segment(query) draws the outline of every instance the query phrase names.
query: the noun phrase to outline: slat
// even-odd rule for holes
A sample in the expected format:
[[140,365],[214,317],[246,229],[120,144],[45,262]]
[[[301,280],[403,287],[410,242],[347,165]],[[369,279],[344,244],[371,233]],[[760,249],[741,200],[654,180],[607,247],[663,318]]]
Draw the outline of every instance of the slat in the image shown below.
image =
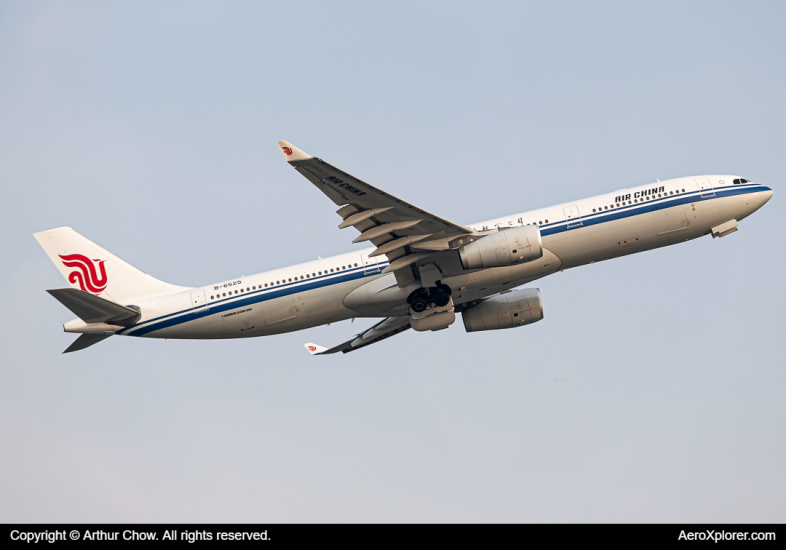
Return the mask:
[[405,221],[388,223],[377,226],[365,231],[352,242],[357,243],[367,241],[383,234],[405,229],[409,228],[421,222],[423,220],[407,220]]
[[386,254],[392,251],[403,247],[431,236],[429,233],[424,235],[419,235],[407,236],[396,239],[380,246],[369,255],[369,257],[374,257]]
[[338,227],[339,229],[343,229],[354,225],[375,215],[392,209],[394,207],[386,207],[358,212],[347,217]]

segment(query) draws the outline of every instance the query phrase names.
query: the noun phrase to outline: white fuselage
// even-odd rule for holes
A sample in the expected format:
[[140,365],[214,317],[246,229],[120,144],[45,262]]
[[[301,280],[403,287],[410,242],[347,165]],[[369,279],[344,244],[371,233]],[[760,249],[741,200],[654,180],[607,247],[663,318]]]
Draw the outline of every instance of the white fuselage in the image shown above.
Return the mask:
[[[734,176],[704,176],[674,179],[469,225],[477,232],[537,223],[541,230],[544,254],[539,260],[514,266],[468,271],[461,269],[457,252],[440,254],[438,262],[445,273],[459,273],[444,278],[442,282],[452,288],[454,304],[459,306],[535,280],[560,270],[678,243],[706,235],[711,229],[731,220],[740,221],[762,206],[773,194],[769,188],[755,183],[733,184]],[[382,317],[407,315],[407,296],[412,289],[400,289],[392,273],[380,274],[388,262],[384,256],[369,259],[370,248],[180,292],[133,304],[141,308],[141,318],[132,326],[117,330],[116,334],[162,338],[201,339],[250,337],[284,333],[356,317]]]

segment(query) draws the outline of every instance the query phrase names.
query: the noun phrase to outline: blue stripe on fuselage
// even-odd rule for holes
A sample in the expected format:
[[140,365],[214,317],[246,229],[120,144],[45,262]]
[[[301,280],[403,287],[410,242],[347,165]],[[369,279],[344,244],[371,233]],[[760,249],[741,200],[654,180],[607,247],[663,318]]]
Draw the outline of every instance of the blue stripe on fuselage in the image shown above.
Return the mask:
[[[151,332],[223,312],[293,294],[371,276],[378,275],[379,271],[364,273],[364,267],[358,267],[338,275],[323,276],[308,280],[284,284],[272,289],[262,289],[207,304],[205,309],[197,310],[188,309],[157,317],[120,330],[115,334],[125,334],[133,336],[142,336]],[[766,186],[755,184],[745,186],[737,185],[714,189],[714,195],[701,196],[702,191],[707,194],[710,190],[690,192],[625,206],[606,211],[580,216],[571,222],[571,226],[565,221],[540,225],[541,235],[547,236],[642,214],[685,204],[725,197],[771,190]],[[389,264],[378,264],[380,271]]]
[[365,267],[354,268],[343,273],[318,277],[306,280],[283,284],[272,289],[264,289],[252,291],[236,296],[208,303],[205,308],[196,310],[188,309],[157,317],[120,330],[117,334],[125,334],[133,336],[141,336],[153,331],[173,326],[219,313],[293,294],[379,274],[388,264],[379,263],[376,270],[364,273]]
[[756,185],[743,187],[739,185],[715,188],[713,195],[701,196],[702,191],[690,192],[625,206],[606,211],[584,215],[579,212],[579,218],[572,220],[569,228],[567,220],[550,224],[544,224],[540,226],[542,236],[551,235],[580,228],[652,212],[680,205],[756,192],[768,191],[772,189],[762,185]]

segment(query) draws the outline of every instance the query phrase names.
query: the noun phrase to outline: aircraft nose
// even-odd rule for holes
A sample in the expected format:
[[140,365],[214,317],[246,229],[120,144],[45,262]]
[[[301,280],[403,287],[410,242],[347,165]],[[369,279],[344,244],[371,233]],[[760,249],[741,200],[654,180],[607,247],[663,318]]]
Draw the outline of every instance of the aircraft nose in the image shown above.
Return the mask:
[[773,195],[772,189],[768,187],[764,187],[763,191],[760,191],[755,194],[755,198],[753,202],[754,207],[754,211],[757,210],[767,203]]

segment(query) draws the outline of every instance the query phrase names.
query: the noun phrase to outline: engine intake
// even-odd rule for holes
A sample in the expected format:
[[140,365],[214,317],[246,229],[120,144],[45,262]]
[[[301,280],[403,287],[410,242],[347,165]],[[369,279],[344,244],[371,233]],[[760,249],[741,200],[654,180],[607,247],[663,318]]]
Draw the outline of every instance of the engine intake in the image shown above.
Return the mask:
[[528,225],[496,232],[488,235],[459,249],[459,253],[462,265],[466,269],[476,269],[496,267],[504,267],[532,261],[541,258],[543,254],[542,240],[539,227],[532,225]]
[[543,319],[543,311],[540,289],[526,289],[517,291],[512,291],[492,298],[463,311],[462,316],[466,332],[472,332],[512,328],[533,323]]

